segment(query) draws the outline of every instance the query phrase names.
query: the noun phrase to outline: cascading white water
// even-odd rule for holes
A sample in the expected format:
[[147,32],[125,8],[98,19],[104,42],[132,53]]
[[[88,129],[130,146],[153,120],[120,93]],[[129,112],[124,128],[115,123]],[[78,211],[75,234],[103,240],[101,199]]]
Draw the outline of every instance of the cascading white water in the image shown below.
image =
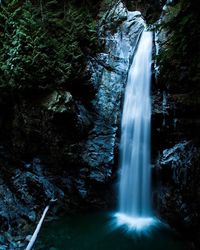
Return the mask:
[[152,216],[150,194],[150,130],[151,108],[150,92],[151,72],[152,48],[152,33],[147,31],[143,31],[139,43],[134,59],[129,71],[127,84],[125,94],[121,129],[122,133],[121,138],[121,146],[120,150],[121,158],[120,194],[120,210],[117,215],[119,223],[123,224],[124,223],[131,224],[134,228],[139,229],[146,225],[149,225],[152,221],[151,214]]

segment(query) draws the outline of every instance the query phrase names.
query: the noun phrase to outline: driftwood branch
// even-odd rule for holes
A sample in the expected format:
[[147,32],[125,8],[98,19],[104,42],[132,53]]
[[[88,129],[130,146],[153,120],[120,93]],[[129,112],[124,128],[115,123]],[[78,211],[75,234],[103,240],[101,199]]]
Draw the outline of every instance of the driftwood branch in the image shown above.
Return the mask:
[[[31,250],[37,238],[39,232],[41,228],[42,224],[49,209],[50,205],[49,203],[44,210],[40,220],[31,238],[29,243],[26,248],[26,250]],[[58,199],[51,199],[50,201],[51,203],[56,201]]]

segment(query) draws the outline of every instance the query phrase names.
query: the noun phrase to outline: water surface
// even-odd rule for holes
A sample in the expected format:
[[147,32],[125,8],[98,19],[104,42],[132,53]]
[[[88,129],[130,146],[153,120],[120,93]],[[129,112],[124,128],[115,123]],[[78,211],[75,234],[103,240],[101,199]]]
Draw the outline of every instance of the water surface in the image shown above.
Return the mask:
[[183,250],[183,243],[179,237],[167,227],[152,227],[150,231],[144,232],[126,231],[127,227],[117,227],[113,216],[108,213],[104,213],[100,214],[93,214],[68,216],[62,217],[57,220],[50,222],[44,224],[35,247],[36,250]]

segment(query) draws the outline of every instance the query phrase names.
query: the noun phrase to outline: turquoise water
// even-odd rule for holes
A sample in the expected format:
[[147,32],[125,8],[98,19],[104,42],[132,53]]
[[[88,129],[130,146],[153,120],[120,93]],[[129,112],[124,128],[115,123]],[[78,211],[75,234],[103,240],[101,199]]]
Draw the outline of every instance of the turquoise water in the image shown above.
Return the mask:
[[183,250],[183,242],[177,235],[165,226],[152,227],[150,231],[137,233],[133,231],[126,232],[126,227],[117,227],[113,218],[110,214],[106,213],[102,214],[97,214],[79,215],[67,217],[62,217],[57,220],[50,222],[44,224],[34,249],[39,250]]

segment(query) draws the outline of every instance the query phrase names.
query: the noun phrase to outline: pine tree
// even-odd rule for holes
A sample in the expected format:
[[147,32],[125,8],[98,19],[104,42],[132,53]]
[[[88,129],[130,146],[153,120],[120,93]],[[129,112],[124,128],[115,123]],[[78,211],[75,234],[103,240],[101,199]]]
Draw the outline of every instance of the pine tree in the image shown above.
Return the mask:
[[67,88],[68,84],[76,79],[81,79],[85,67],[84,63],[87,55],[90,51],[95,50],[97,42],[96,29],[95,31],[96,22],[87,8],[83,6],[77,6],[67,1],[60,1],[54,0],[48,1],[40,0],[34,1],[29,0],[23,1],[17,0],[13,0],[4,5],[0,5],[0,87],[9,87],[17,89],[35,89],[58,88],[62,87]]

